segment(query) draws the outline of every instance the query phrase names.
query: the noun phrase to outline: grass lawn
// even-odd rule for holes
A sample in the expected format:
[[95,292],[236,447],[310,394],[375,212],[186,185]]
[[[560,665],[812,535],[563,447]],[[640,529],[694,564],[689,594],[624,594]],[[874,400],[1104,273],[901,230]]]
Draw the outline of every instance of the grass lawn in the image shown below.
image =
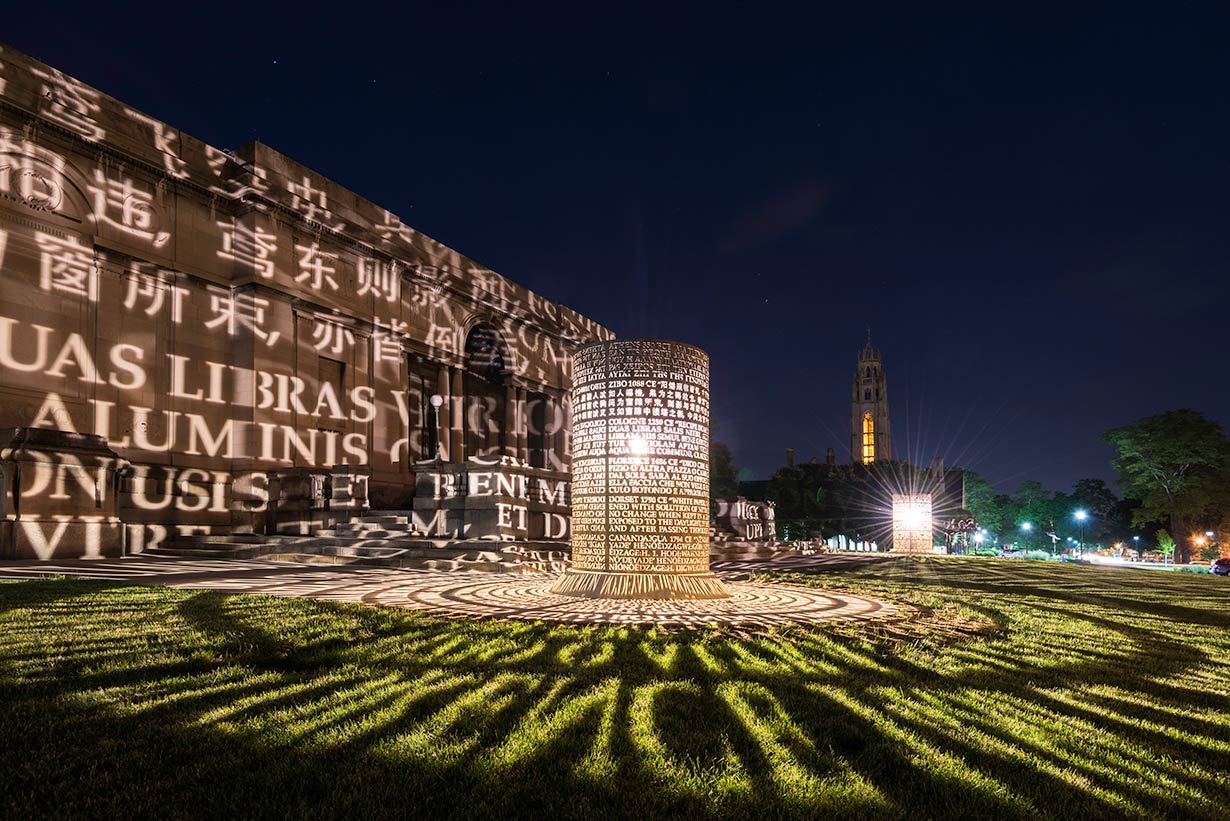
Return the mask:
[[1135,816],[1230,817],[1230,579],[994,559],[908,558],[791,581],[879,594],[923,608],[916,623],[777,630],[746,634],[465,621],[353,605],[65,580],[0,583],[0,817],[504,816],[544,817],[749,816]]

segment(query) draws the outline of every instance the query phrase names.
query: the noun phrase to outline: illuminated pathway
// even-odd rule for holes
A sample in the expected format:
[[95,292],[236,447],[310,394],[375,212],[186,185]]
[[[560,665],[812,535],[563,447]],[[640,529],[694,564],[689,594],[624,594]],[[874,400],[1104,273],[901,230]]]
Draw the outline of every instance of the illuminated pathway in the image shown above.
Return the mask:
[[[209,560],[158,558],[131,558],[114,560],[49,563],[24,562],[0,565],[0,581],[65,576],[195,589],[356,602],[437,612],[449,616],[508,618],[594,624],[660,624],[676,626],[727,625],[765,625],[879,619],[897,615],[899,608],[881,600],[787,584],[727,581],[734,596],[730,599],[681,601],[628,601],[585,599],[551,594],[548,589],[559,574],[501,574],[345,566],[301,565],[259,560]],[[726,568],[727,572],[774,569],[771,562],[740,562]]]

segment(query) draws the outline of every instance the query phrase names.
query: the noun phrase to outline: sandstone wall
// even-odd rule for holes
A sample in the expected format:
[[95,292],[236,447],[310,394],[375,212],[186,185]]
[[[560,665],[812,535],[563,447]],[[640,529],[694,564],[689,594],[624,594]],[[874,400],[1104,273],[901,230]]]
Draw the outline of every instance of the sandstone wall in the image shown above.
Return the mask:
[[547,403],[554,425],[549,468],[568,469],[567,410],[571,350],[580,343],[611,337],[609,331],[566,307],[546,300],[403,224],[397,216],[258,142],[230,152],[211,147],[8,47],[0,47],[0,428],[38,427],[101,435],[115,452],[134,466],[123,481],[119,515],[147,542],[179,527],[215,532],[252,527],[266,509],[269,470],[334,465],[363,466],[379,499],[408,504],[415,483],[412,462],[426,455],[425,418],[411,389],[413,368],[440,374],[428,389],[447,395],[443,416],[446,459],[463,462],[467,409],[463,384],[468,334],[480,324],[498,333],[507,392],[508,457],[525,458],[529,402]]

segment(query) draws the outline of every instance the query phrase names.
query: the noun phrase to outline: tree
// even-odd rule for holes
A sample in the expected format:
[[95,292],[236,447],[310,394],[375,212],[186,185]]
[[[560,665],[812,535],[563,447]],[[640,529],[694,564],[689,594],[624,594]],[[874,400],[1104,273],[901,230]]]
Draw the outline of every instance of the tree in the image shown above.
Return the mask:
[[711,509],[716,510],[716,499],[734,499],[738,494],[737,472],[733,464],[733,457],[728,447],[722,443],[711,440],[710,447],[710,493]]
[[965,507],[972,515],[979,527],[984,528],[1001,540],[1011,540],[1014,521],[1011,500],[1007,495],[997,493],[994,487],[973,471],[965,470]]
[[1118,514],[1119,499],[1102,479],[1081,479],[1076,482],[1072,496],[1074,505],[1087,511],[1090,519],[1085,528],[1086,537],[1094,542],[1110,541],[1114,538],[1120,538]]
[[1141,419],[1127,426],[1107,431],[1101,438],[1116,447],[1118,455],[1113,464],[1120,476],[1119,483],[1126,495],[1141,502],[1133,513],[1133,525],[1138,527],[1160,519],[1168,520],[1171,534],[1179,534],[1175,561],[1187,563],[1190,547],[1182,536],[1186,520],[1206,515],[1225,503],[1230,492],[1230,446],[1219,424],[1190,409],[1180,409]]
[[1165,529],[1158,529],[1156,535],[1157,547],[1157,551],[1163,554],[1164,557],[1168,557],[1176,551],[1176,542]]
[[820,485],[821,465],[798,465],[780,468],[770,477],[766,498],[775,503],[778,529],[786,540],[808,539],[813,531],[821,529],[820,501],[826,496]]
[[[1020,540],[1030,547],[1040,547],[1052,548],[1053,542],[1047,534],[1052,532],[1052,525],[1057,522],[1055,493],[1045,490],[1038,481],[1028,480],[1021,483],[1012,497],[1014,525],[1019,533],[1013,537]],[[1025,522],[1029,522],[1032,526],[1028,532],[1022,529]]]

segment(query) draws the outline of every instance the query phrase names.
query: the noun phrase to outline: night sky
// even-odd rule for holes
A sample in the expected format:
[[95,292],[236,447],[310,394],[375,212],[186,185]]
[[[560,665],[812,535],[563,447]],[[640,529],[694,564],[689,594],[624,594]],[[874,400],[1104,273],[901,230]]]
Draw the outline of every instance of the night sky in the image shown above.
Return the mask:
[[1230,423],[1226,318],[1230,305],[1230,20],[1155,4],[1135,15],[1115,3],[1047,12],[1027,3],[1019,16],[817,10],[810,19],[760,6],[699,6],[691,12],[577,4],[537,19],[516,3],[492,11],[446,3],[389,14],[293,11],[185,4],[129,13],[110,3],[77,9],[31,3],[6,9],[1,40],[219,148],[258,139],[396,213],[407,223],[518,282],[601,322],[620,336],[654,336],[695,343],[711,353],[715,431],[748,477],[768,477],[792,446],[804,461],[832,447],[848,461],[850,380],[869,325],[886,362],[896,455],[967,465],[1008,491],[1029,477],[1061,491],[1085,476],[1114,478],[1100,432],[1148,414],[1185,406]]

